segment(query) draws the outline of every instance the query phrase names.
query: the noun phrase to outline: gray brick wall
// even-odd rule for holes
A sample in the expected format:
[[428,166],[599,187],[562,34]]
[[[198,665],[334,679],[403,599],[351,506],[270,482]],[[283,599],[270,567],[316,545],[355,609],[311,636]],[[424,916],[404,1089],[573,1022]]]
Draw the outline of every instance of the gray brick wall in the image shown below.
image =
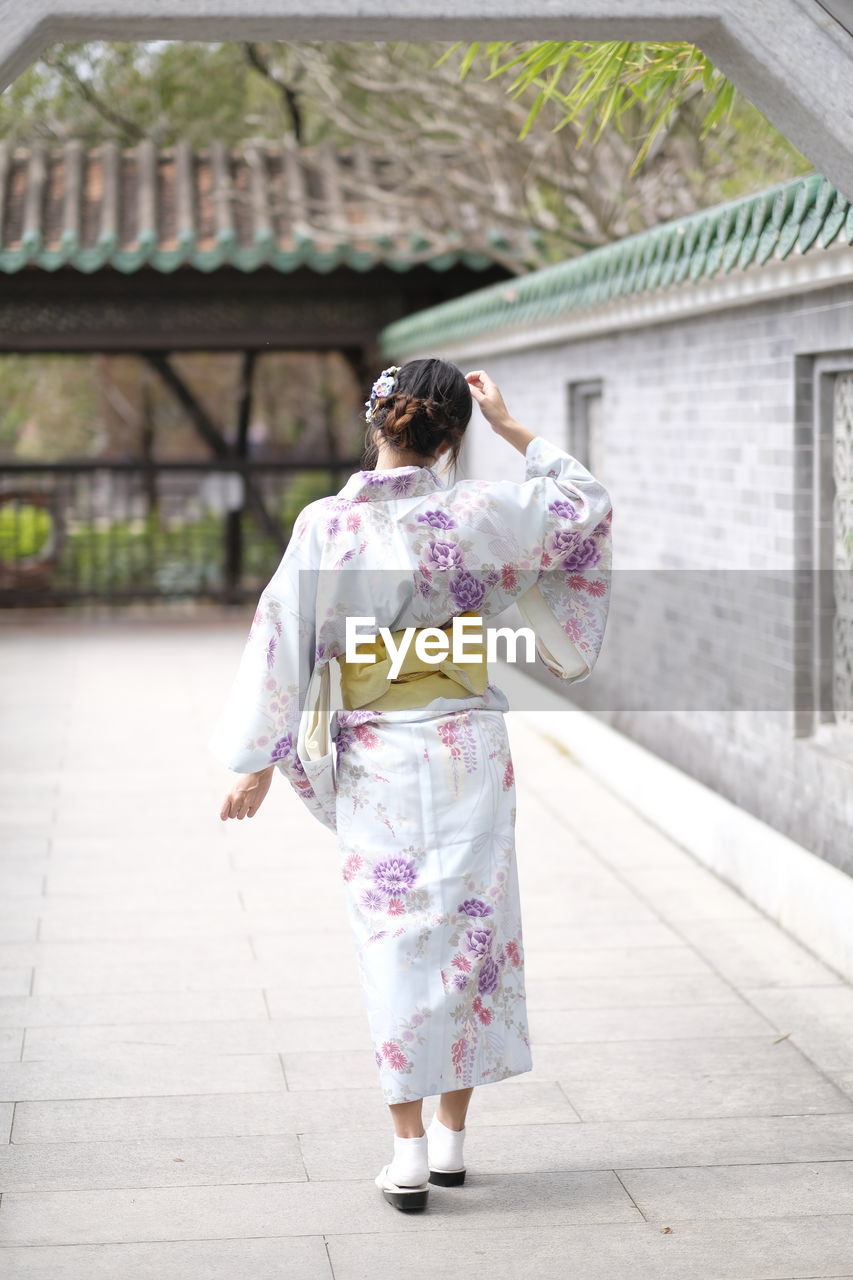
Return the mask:
[[[514,416],[554,442],[571,449],[568,384],[601,379],[603,429],[592,468],[611,491],[614,508],[613,610],[595,677],[573,688],[572,700],[842,869],[853,874],[853,745],[844,733],[812,712],[808,667],[814,661],[808,575],[796,586],[793,568],[815,565],[811,364],[820,355],[853,348],[853,284],[844,284],[520,352],[459,357],[464,369],[484,367],[498,383]],[[478,421],[465,446],[462,475],[519,476],[521,458]]]

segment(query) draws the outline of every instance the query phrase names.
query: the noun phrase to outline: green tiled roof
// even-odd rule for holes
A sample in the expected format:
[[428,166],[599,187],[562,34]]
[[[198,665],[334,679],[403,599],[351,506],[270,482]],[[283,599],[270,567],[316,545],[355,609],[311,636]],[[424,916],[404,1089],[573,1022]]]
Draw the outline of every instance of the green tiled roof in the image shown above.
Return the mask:
[[629,297],[662,291],[685,282],[698,282],[719,275],[828,247],[839,235],[853,245],[853,206],[823,175],[811,174],[667,223],[506,282],[494,284],[424,310],[386,326],[379,334],[380,349],[387,358],[398,358],[408,350],[422,350],[437,342],[455,341],[498,329],[534,323]]
[[327,141],[301,148],[288,136],[277,142],[248,142],[233,150],[216,141],[208,148],[192,149],[186,140],[158,149],[151,138],[124,150],[112,139],[91,148],[72,138],[56,149],[37,142],[30,147],[14,147],[0,139],[0,272],[13,273],[28,267],[50,271],[66,266],[90,273],[107,266],[129,274],[145,267],[166,273],[184,265],[208,273],[226,264],[247,272],[266,266],[285,273],[304,267],[320,273],[342,266],[364,272],[381,265],[402,273],[422,264],[443,272],[459,264],[482,271],[499,263],[522,272],[541,250],[535,231],[494,214],[485,222],[472,214],[460,232],[458,208],[447,191],[425,192],[415,209],[404,191],[398,201],[395,161],[386,153],[357,140],[348,148],[336,149]]

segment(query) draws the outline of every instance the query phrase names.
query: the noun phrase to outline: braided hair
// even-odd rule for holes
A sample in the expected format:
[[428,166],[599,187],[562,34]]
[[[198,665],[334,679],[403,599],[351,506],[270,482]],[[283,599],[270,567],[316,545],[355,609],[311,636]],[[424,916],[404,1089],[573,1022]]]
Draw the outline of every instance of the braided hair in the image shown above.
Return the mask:
[[448,442],[448,466],[455,466],[472,412],[473,400],[469,386],[460,367],[439,357],[410,360],[398,369],[391,393],[373,402],[372,417],[367,429],[363,462],[364,469],[374,469],[380,443],[385,441],[392,449],[410,452],[425,458],[434,458],[440,446]]

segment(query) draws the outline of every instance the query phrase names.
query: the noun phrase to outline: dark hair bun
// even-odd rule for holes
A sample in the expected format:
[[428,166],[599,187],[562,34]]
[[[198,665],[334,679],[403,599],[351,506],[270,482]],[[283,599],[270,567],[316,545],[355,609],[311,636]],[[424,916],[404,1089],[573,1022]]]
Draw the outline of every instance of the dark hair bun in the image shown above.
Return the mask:
[[442,445],[448,445],[450,460],[455,463],[471,415],[473,403],[470,387],[458,366],[439,357],[407,361],[397,372],[391,393],[373,401],[372,418],[369,422],[364,460],[367,467],[375,466],[378,445],[383,440],[394,449],[425,458],[435,457]]
[[381,433],[390,444],[399,449],[410,449],[416,446],[416,440],[423,434],[413,429],[416,417],[421,415],[428,420],[432,418],[432,406],[422,398],[409,393],[401,392],[388,396],[389,404],[381,421]]

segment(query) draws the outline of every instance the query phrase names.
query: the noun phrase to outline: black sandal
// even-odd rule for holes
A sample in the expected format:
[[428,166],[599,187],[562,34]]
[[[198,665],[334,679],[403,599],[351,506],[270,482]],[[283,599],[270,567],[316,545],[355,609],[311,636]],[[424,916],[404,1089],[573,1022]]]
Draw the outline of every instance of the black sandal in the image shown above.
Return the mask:
[[438,1185],[447,1187],[461,1185],[465,1183],[466,1170],[464,1167],[458,1170],[440,1170],[430,1167],[429,1176],[429,1182]]
[[383,1193],[386,1200],[396,1208],[405,1212],[410,1212],[423,1210],[427,1207],[428,1193],[428,1182],[409,1187],[396,1185],[388,1176],[387,1171],[390,1166],[386,1165],[380,1171],[374,1180],[376,1185]]

